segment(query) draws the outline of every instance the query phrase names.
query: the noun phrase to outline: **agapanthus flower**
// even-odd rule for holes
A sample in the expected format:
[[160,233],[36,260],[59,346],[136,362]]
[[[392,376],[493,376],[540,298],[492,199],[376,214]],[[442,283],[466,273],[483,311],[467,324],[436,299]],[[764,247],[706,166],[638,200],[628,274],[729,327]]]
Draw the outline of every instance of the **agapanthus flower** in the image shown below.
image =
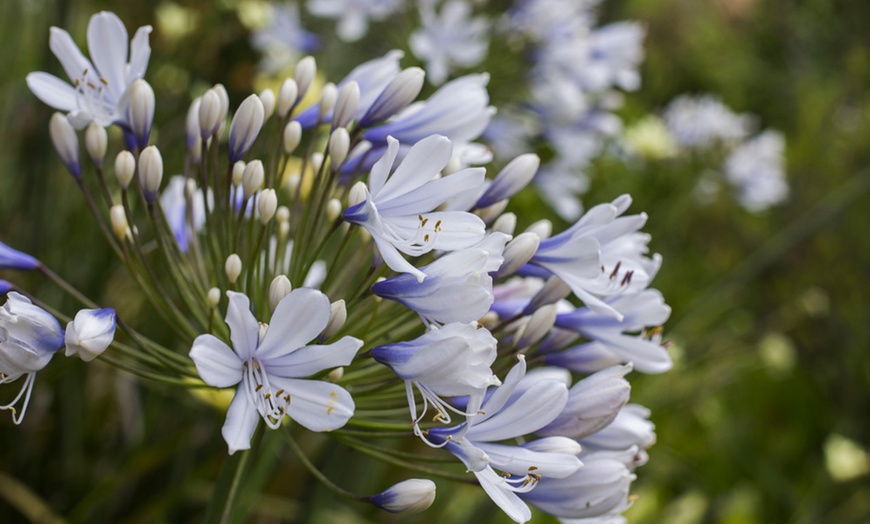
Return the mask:
[[116,314],[114,309],[107,308],[99,309],[85,309],[78,312],[73,321],[69,322],[66,329],[64,339],[66,349],[65,356],[78,355],[84,362],[89,362],[104,352],[113,341],[116,328]]
[[485,57],[488,47],[488,37],[489,23],[485,17],[471,17],[471,4],[464,0],[449,0],[442,5],[439,13],[435,13],[435,0],[420,0],[419,11],[422,26],[412,33],[409,42],[410,48],[417,57],[426,62],[427,79],[433,84],[440,85],[447,79],[450,72],[457,67],[474,67]]
[[785,179],[784,164],[785,139],[780,132],[768,130],[737,147],[726,160],[724,168],[725,177],[737,190],[740,204],[750,211],[759,212],[784,201],[788,197],[789,187]]
[[280,301],[272,316],[271,324],[263,331],[251,311],[249,298],[244,294],[228,291],[229,302],[226,321],[230,328],[231,348],[212,334],[201,335],[195,339],[190,354],[203,381],[212,386],[221,388],[239,385],[229,409],[222,433],[231,453],[248,448],[259,417],[272,429],[279,427],[285,415],[312,431],[330,431],[342,427],[353,414],[355,402],[344,388],[331,383],[303,378],[325,369],[349,364],[362,344],[361,340],[347,336],[330,345],[304,345],[316,337],[327,326],[330,316],[329,299],[318,290],[302,288],[292,291]]
[[[0,385],[13,382],[24,376],[25,380],[19,392],[11,402],[0,406],[0,410],[12,409],[13,414],[13,422],[18,425],[22,421],[28,406],[36,374],[48,364],[53,356],[64,344],[64,334],[61,325],[50,313],[35,305],[26,297],[14,291],[9,293],[7,301],[0,309]],[[20,413],[14,406],[23,398]]]
[[359,186],[355,193],[362,198],[343,212],[344,219],[365,228],[372,236],[386,264],[395,271],[413,274],[421,283],[427,275],[409,263],[400,253],[418,256],[436,250],[452,251],[473,246],[485,237],[485,225],[481,219],[470,213],[459,211],[433,211],[439,205],[463,192],[476,189],[483,181],[485,171],[481,168],[470,168],[436,180],[439,173],[449,161],[452,150],[452,143],[444,136],[431,136],[414,145],[396,169],[390,174],[399,149],[399,141],[389,137],[387,151],[370,172],[368,186]]
[[309,12],[316,16],[339,19],[337,27],[337,34],[342,41],[351,42],[361,39],[368,32],[369,20],[381,21],[399,10],[402,4],[399,0],[308,0],[307,5]]
[[261,51],[264,55],[261,66],[266,72],[275,72],[290,64],[302,54],[311,52],[319,48],[321,44],[320,39],[317,35],[308,31],[301,25],[299,17],[299,8],[296,3],[274,4],[268,4],[269,16],[269,23],[257,29],[251,36],[251,43],[253,47]]
[[708,95],[682,95],[671,101],[663,112],[663,119],[672,136],[680,146],[691,148],[707,147],[719,142],[734,142],[745,138],[751,131],[754,126],[754,118],[747,114],[736,114],[715,96]]
[[89,122],[94,121],[103,126],[118,124],[125,128],[130,128],[127,118],[128,90],[136,80],[144,77],[150,56],[149,36],[152,26],[141,26],[128,44],[128,34],[122,22],[115,14],[105,11],[91,16],[87,31],[88,46],[93,63],[84,56],[66,31],[52,26],[49,42],[52,51],[60,62],[73,85],[67,83],[51,74],[40,72],[30,73],[26,78],[28,86],[35,95],[48,105],[62,111],[67,111],[71,123],[78,129],[84,128]]

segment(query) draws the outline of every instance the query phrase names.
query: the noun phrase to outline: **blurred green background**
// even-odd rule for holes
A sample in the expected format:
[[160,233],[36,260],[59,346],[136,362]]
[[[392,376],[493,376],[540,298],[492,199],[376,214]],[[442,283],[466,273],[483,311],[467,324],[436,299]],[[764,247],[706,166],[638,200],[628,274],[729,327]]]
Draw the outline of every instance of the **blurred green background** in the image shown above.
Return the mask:
[[[725,194],[704,208],[691,195],[698,167],[672,159],[626,164],[607,159],[596,164],[587,205],[631,192],[634,212],[647,211],[653,249],[664,256],[664,265],[655,282],[675,311],[665,333],[674,343],[675,369],[665,376],[632,376],[633,400],[651,408],[659,439],[633,490],[637,500],[627,516],[636,523],[870,523],[870,309],[870,38],[870,3],[860,0],[604,0],[603,21],[638,19],[648,28],[642,90],[629,94],[622,115],[631,124],[683,93],[714,93],[736,111],[759,114],[762,126],[786,134],[789,202],[760,214],[749,214]],[[235,104],[254,88],[256,58],[238,15],[245,3],[193,1],[184,3],[6,0],[0,8],[0,240],[34,254],[91,295],[114,305],[144,329],[161,329],[129,292],[131,285],[103,242],[75,187],[51,148],[47,127],[51,111],[28,92],[23,77],[32,70],[64,74],[47,47],[49,26],[65,27],[82,46],[88,17],[103,8],[117,12],[131,33],[140,25],[155,25],[148,77],[158,95],[156,143],[165,151],[182,144],[184,115],[191,96],[217,81],[225,83]],[[106,366],[57,359],[39,378],[25,424],[14,428],[8,416],[0,416],[0,521],[51,521],[53,514],[75,522],[182,522],[199,517],[226,448],[217,436],[224,416],[158,385],[140,383]],[[295,460],[272,449],[258,465],[278,472],[250,518],[259,522],[298,521],[319,522],[401,521],[350,503],[330,503],[329,493],[304,479]],[[456,489],[441,481],[438,501],[416,522],[509,521],[474,489]],[[407,27],[365,46],[329,45],[319,65],[335,81],[355,62],[403,44]],[[3,275],[52,304],[73,312],[75,304],[35,275]],[[340,479],[350,487],[373,491],[371,478],[401,480],[366,462]],[[326,461],[326,471],[343,472],[349,455],[338,447]],[[492,75],[493,104],[498,106],[511,91],[498,83],[511,69]],[[314,29],[323,35],[333,24],[320,20]],[[500,72],[498,48],[489,59]]]

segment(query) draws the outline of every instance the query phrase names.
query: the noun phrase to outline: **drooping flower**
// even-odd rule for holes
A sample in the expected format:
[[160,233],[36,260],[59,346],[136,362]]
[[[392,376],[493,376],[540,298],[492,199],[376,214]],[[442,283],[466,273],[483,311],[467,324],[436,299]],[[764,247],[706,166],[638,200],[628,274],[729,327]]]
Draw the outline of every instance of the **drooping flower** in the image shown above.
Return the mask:
[[128,34],[122,22],[115,14],[105,11],[91,16],[87,31],[88,46],[93,63],[84,56],[66,31],[52,26],[49,42],[52,51],[60,62],[73,85],[67,83],[51,74],[40,72],[29,73],[26,79],[28,86],[35,95],[46,104],[61,111],[67,111],[71,123],[78,129],[84,128],[89,122],[94,121],[103,126],[118,124],[129,130],[126,113],[128,90],[134,81],[144,77],[150,56],[149,36],[152,26],[141,26],[128,44]]
[[231,348],[214,336],[207,334],[195,338],[190,354],[203,381],[212,386],[221,388],[239,385],[229,409],[222,433],[231,453],[248,448],[259,417],[272,429],[279,427],[285,415],[312,431],[330,431],[342,427],[353,414],[355,402],[344,388],[331,383],[303,378],[325,369],[349,364],[362,344],[361,340],[347,336],[330,345],[304,345],[316,337],[328,325],[330,314],[329,300],[322,292],[313,289],[301,288],[292,291],[280,301],[272,316],[271,324],[261,336],[260,326],[250,310],[250,301],[244,294],[228,291],[229,302],[226,321],[230,328]]
[[[64,344],[64,334],[60,324],[53,316],[43,309],[35,305],[26,297],[14,291],[8,294],[8,300],[0,310],[0,384],[12,383],[25,375],[24,384],[13,400],[7,404],[0,406],[0,410],[12,409],[13,415],[13,422],[18,425],[22,421],[29,403],[36,373],[45,367],[54,355]],[[14,406],[24,397],[20,413]]]
[[85,309],[78,312],[73,321],[69,322],[67,326],[64,339],[66,348],[65,356],[78,355],[84,362],[89,362],[104,352],[113,341],[116,327],[116,312],[110,308],[102,309]]
[[484,168],[470,168],[439,179],[435,178],[451,158],[452,144],[446,137],[436,135],[427,138],[414,145],[396,169],[389,175],[399,150],[399,141],[388,137],[389,147],[384,155],[370,171],[368,186],[358,186],[356,194],[362,196],[357,202],[343,212],[344,219],[365,228],[372,236],[386,264],[395,271],[413,274],[421,283],[427,275],[405,260],[399,252],[418,257],[435,249],[449,251],[471,247],[482,240],[485,234],[485,225],[480,218],[470,213],[459,211],[432,211],[441,204],[465,191],[474,190],[483,182]]

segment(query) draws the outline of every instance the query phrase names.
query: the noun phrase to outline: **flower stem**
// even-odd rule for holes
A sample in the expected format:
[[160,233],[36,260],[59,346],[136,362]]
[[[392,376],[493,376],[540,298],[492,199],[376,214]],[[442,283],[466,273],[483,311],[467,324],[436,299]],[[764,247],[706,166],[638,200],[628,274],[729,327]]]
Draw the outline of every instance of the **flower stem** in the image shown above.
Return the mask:
[[251,448],[227,457],[222,466],[207,510],[205,522],[225,524],[232,522],[234,511],[242,482],[252,462],[252,458],[255,454],[263,433],[264,424],[259,424],[251,440]]

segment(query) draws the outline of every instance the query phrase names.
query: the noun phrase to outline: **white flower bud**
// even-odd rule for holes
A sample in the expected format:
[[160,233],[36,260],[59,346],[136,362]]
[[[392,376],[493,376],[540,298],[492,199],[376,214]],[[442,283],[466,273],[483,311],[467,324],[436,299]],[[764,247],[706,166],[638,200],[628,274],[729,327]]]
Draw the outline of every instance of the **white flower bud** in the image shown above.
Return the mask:
[[316,63],[314,58],[310,56],[306,56],[297,63],[294,73],[294,80],[298,87],[298,93],[297,97],[304,97],[314,80],[316,73]]
[[90,157],[96,166],[102,166],[106,154],[108,139],[106,131],[104,127],[92,121],[86,129],[85,135],[86,149]]
[[262,191],[258,199],[258,208],[259,218],[262,224],[265,225],[273,218],[276,212],[278,203],[276,191],[270,188]]
[[127,189],[135,173],[135,158],[131,152],[125,150],[118,153],[115,159],[114,167],[116,179],[121,189]]
[[195,180],[191,178],[188,178],[185,183],[185,194],[186,198],[191,199],[195,196],[197,188]]
[[130,231],[123,205],[114,205],[110,210],[110,221],[113,233],[121,241],[129,235]]
[[116,315],[114,310],[110,308],[103,309],[85,309],[78,312],[73,321],[68,323],[65,334],[66,357],[77,355],[84,361],[89,362],[104,352],[113,341],[116,325]]
[[286,118],[291,108],[296,102],[299,90],[296,81],[290,78],[286,78],[283,82],[279,90],[277,107],[278,113],[281,118]]
[[220,301],[221,295],[220,290],[216,286],[208,290],[206,301],[209,309],[216,309]]
[[331,168],[337,171],[348,155],[350,143],[350,138],[346,128],[343,127],[335,129],[331,135],[328,146],[329,155],[331,160]]
[[49,128],[51,140],[62,161],[73,176],[77,178],[81,177],[81,170],[79,156],[79,148],[78,139],[75,130],[67,117],[60,113],[54,113],[51,118]]
[[295,196],[297,191],[301,184],[301,177],[298,173],[294,173],[287,176],[284,185],[289,195]]
[[330,304],[330,316],[328,324],[318,337],[319,341],[326,341],[336,334],[343,326],[347,319],[347,311],[345,301],[341,299]]
[[199,120],[200,136],[202,140],[206,140],[217,132],[220,123],[221,107],[221,102],[220,97],[214,89],[209,89],[201,98],[201,102],[199,106]]
[[309,161],[311,168],[314,173],[319,173],[324,161],[324,155],[318,152],[316,153],[312,153],[309,159]]
[[242,268],[242,262],[239,256],[234,253],[227,257],[225,264],[225,272],[230,284],[234,284],[241,274]]
[[271,310],[274,312],[279,302],[292,291],[292,286],[290,280],[284,275],[279,275],[273,279],[270,285],[269,292],[269,302]]
[[502,169],[485,192],[478,200],[476,204],[479,207],[487,207],[501,200],[509,199],[529,183],[536,173],[540,164],[540,158],[534,154],[524,154],[515,158]]
[[494,278],[502,278],[513,274],[528,262],[535,254],[540,243],[539,237],[534,233],[527,231],[517,236],[507,243],[503,254],[504,262],[496,273],[494,274]]
[[155,94],[149,83],[142,79],[136,79],[130,87],[129,96],[129,107],[128,111],[130,128],[140,149],[147,146],[153,122],[155,107]]
[[265,111],[262,103],[257,95],[251,95],[242,102],[232,120],[229,135],[229,162],[235,162],[241,159],[250,150],[260,131],[264,121]]
[[336,220],[341,214],[342,210],[341,202],[336,198],[332,198],[327,202],[325,211],[328,221],[332,222]]
[[367,127],[387,119],[407,106],[417,98],[424,84],[425,73],[421,68],[411,67],[400,72],[386,87],[378,97],[360,121],[360,125]]
[[334,110],[332,124],[333,128],[342,128],[346,127],[352,122],[360,100],[360,91],[358,83],[354,80],[345,85],[339,90]]
[[220,108],[217,131],[217,134],[219,134],[227,118],[229,111],[229,97],[226,88],[221,84],[217,84],[212,88],[218,96],[220,103]]
[[549,238],[552,232],[552,223],[546,219],[542,219],[530,225],[525,231],[534,233],[542,240]]
[[503,213],[507,206],[508,200],[505,199],[497,202],[485,208],[478,208],[475,212],[484,222],[488,223],[490,222]]
[[327,380],[333,383],[338,383],[343,377],[344,371],[344,367],[339,367],[330,371],[327,375]]
[[291,154],[300,143],[302,136],[302,129],[299,122],[294,120],[290,122],[285,126],[283,134],[283,147],[286,154]]
[[552,304],[540,308],[534,312],[525,325],[525,329],[523,330],[516,343],[516,348],[521,349],[526,348],[539,341],[553,328],[556,318],[556,306]]
[[334,107],[337,99],[338,92],[334,83],[328,83],[324,85],[321,94],[321,98],[319,106],[319,120],[323,121],[326,115],[330,113]]
[[163,161],[160,153],[156,146],[149,146],[142,151],[139,158],[139,166],[140,178],[145,198],[148,203],[153,202],[157,195],[163,176]]
[[431,505],[436,495],[436,485],[429,479],[410,479],[394,485],[385,491],[371,497],[372,504],[391,513],[410,513],[423,511]]
[[241,160],[234,163],[231,178],[233,186],[239,186],[242,182],[244,172],[247,164]]
[[289,234],[290,230],[290,226],[289,221],[284,221],[279,223],[278,234],[279,238],[283,240],[287,238]]
[[508,235],[513,235],[516,227],[517,219],[516,214],[509,212],[508,213],[504,213],[497,218],[491,227],[491,232],[501,232]]
[[258,96],[263,106],[264,110],[264,119],[267,120],[271,117],[275,110],[276,102],[275,94],[272,90],[267,88],[261,91]]
[[538,439],[525,443],[523,447],[533,451],[545,453],[563,453],[577,456],[582,450],[581,445],[574,439],[563,437],[550,437]]
[[242,184],[244,192],[244,196],[246,199],[250,197],[262,188],[265,176],[263,164],[260,160],[255,160],[248,163],[247,164],[243,173]]
[[192,150],[196,145],[196,151],[190,151],[193,153],[199,153],[199,146],[202,138],[200,124],[200,106],[202,101],[202,97],[197,97],[190,105],[186,118],[186,146]]
[[290,217],[290,209],[286,206],[282,206],[277,209],[276,215],[276,220],[279,222],[288,222]]
[[352,187],[349,193],[348,200],[348,206],[352,207],[366,200],[367,196],[367,186],[362,181],[355,183]]
[[545,284],[535,295],[527,307],[525,311],[533,311],[544,305],[553,304],[566,297],[571,293],[571,288],[560,278],[556,276],[552,276],[547,280]]

